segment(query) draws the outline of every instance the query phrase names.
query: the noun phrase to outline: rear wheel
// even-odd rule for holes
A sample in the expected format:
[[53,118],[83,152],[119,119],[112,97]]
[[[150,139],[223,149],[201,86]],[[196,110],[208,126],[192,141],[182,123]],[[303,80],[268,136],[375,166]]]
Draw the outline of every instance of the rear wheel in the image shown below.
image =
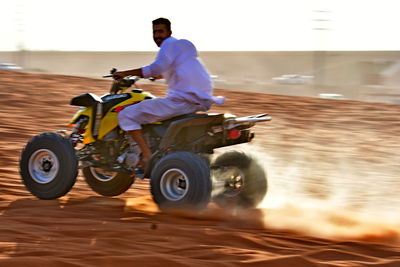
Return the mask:
[[85,180],[92,190],[97,193],[104,196],[116,196],[121,194],[128,190],[134,182],[135,178],[132,174],[126,173],[109,171],[101,168],[91,167],[86,167],[82,170]]
[[188,152],[176,152],[168,155],[161,159],[155,166],[151,174],[151,192],[154,200],[162,210],[177,209],[185,209],[198,211],[206,207],[210,200],[211,196],[211,184],[209,167],[206,161],[198,155]]
[[67,194],[76,181],[78,163],[76,158],[74,149],[70,141],[55,133],[44,133],[32,138],[25,147],[22,152],[20,162],[20,172],[22,180],[26,187],[32,194],[41,199],[55,199]]
[[213,200],[221,207],[233,207],[252,208],[257,206],[264,198],[267,192],[267,177],[263,167],[251,156],[240,151],[229,151],[219,156],[213,163],[211,167],[212,171],[212,176],[214,184]]

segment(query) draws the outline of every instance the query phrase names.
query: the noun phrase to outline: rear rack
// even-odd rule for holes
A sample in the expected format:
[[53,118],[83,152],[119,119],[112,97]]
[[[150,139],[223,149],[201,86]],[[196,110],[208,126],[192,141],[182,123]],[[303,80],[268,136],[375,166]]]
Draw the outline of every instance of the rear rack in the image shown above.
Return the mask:
[[225,124],[226,124],[225,128],[230,129],[234,128],[240,125],[246,125],[253,126],[255,123],[260,122],[269,121],[273,118],[266,113],[263,114],[260,114],[243,117],[235,118],[230,118],[225,120]]

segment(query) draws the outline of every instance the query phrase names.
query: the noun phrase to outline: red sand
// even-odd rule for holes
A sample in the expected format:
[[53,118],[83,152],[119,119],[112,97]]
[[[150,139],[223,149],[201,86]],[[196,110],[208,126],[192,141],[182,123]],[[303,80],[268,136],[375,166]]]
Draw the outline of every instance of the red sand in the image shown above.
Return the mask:
[[[327,100],[262,94],[216,89],[216,94],[226,95],[229,100],[227,104],[213,107],[212,112],[230,112],[240,116],[268,112],[273,116],[273,121],[255,126],[256,138],[253,145],[241,146],[242,149],[257,150],[269,173],[270,191],[260,209],[232,212],[222,210],[211,204],[203,215],[160,213],[150,197],[148,181],[138,181],[123,195],[112,198],[98,196],[88,188],[81,177],[68,195],[58,200],[47,201],[39,200],[30,195],[21,183],[18,171],[18,162],[21,149],[31,137],[42,132],[64,129],[77,107],[69,106],[70,97],[86,92],[101,94],[107,92],[110,82],[69,76],[26,74],[0,71],[0,103],[3,109],[0,116],[0,228],[0,266],[266,266],[400,266],[399,187],[398,183],[400,140],[399,105]],[[163,95],[163,85],[142,85],[156,95]],[[312,208],[304,204],[313,204]]]

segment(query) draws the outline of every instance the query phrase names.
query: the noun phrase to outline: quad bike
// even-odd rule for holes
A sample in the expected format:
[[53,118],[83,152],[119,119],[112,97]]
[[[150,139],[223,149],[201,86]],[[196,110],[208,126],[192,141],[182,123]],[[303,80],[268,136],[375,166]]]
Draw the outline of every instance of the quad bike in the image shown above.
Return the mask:
[[[181,209],[202,210],[211,200],[222,206],[255,207],[263,198],[267,190],[266,175],[263,168],[248,154],[238,151],[225,152],[211,162],[211,154],[218,148],[249,142],[255,137],[249,129],[257,123],[271,120],[268,114],[264,114],[242,117],[226,114],[211,114],[199,113],[187,114],[156,123],[143,125],[143,134],[153,154],[144,168],[138,168],[141,152],[137,144],[118,125],[117,115],[124,107],[154,98],[153,95],[136,87],[137,77],[126,77],[120,81],[114,81],[109,94],[99,97],[91,93],[86,93],[72,98],[71,104],[80,107],[72,119],[70,125],[73,130],[42,133],[32,138],[23,149],[20,160],[20,174],[27,189],[35,196],[41,199],[56,199],[68,193],[75,183],[79,168],[81,169],[86,182],[92,190],[103,196],[117,196],[129,189],[136,178],[150,178],[151,195],[161,210],[171,209]],[[126,92],[133,84],[136,88]]]

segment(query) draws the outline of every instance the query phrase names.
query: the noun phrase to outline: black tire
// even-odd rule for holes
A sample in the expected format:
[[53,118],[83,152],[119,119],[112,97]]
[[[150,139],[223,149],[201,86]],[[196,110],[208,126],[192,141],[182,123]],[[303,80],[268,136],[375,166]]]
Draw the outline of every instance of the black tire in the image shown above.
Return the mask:
[[161,210],[184,210],[199,211],[205,208],[209,202],[211,198],[212,182],[211,184],[209,166],[204,158],[189,152],[174,152],[160,159],[152,170],[150,183],[151,187],[151,192],[154,200],[158,205]]
[[41,199],[56,199],[68,193],[75,183],[78,172],[78,163],[73,146],[69,140],[56,133],[44,133],[32,138],[27,144],[21,153],[20,164],[20,174],[23,182],[27,189],[35,196]]
[[99,168],[89,167],[85,167],[82,172],[85,178],[86,182],[93,191],[101,195],[106,196],[116,196],[121,194],[128,190],[134,182],[135,178],[132,174],[119,172],[109,172],[105,170]]
[[[213,175],[214,185],[219,183],[219,188],[214,188],[214,192],[213,201],[220,206],[232,208],[236,207],[245,208],[255,208],[263,199],[267,192],[267,177],[263,167],[251,156],[240,151],[228,151],[216,158],[211,167]],[[237,189],[232,189],[232,177],[238,177],[235,181],[239,184]],[[230,172],[229,175],[224,176],[224,172]]]

